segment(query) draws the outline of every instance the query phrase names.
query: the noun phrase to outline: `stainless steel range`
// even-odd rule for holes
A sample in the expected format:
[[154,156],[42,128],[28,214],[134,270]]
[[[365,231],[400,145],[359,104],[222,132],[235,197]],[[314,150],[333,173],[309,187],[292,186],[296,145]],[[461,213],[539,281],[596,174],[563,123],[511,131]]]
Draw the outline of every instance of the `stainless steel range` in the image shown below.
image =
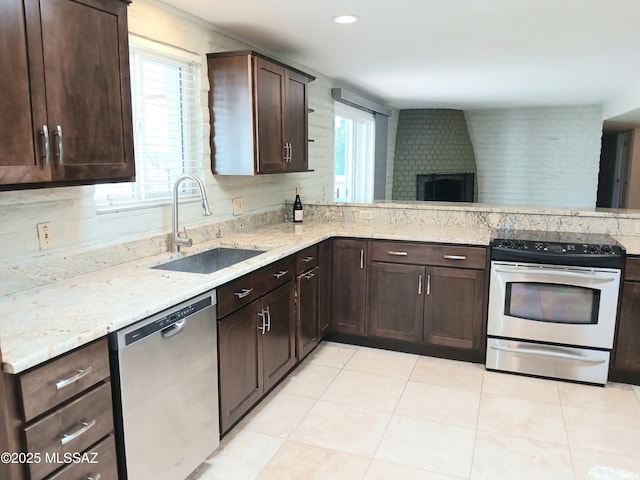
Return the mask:
[[613,344],[622,268],[625,258],[625,251],[610,235],[580,234],[553,232],[511,231],[495,233],[491,245],[491,263],[488,316],[486,365],[488,369],[585,382],[604,385],[607,381],[610,354]]

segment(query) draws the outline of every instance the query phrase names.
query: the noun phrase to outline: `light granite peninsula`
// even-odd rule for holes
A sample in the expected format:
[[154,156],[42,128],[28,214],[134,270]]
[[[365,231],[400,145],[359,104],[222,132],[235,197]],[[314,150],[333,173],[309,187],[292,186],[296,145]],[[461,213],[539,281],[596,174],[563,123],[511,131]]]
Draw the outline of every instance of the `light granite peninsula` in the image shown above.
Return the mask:
[[[450,204],[387,202],[372,204],[341,204],[321,202],[305,202],[305,223],[295,224],[284,220],[290,212],[289,203],[278,210],[190,229],[195,246],[176,256],[169,252],[169,235],[160,235],[117,245],[65,252],[7,263],[0,268],[0,333],[5,373],[18,373],[144,318],[331,237],[347,237],[445,243],[487,246],[493,229],[552,230],[611,234],[627,248],[628,254],[640,255],[640,211],[614,210],[575,211],[538,208],[512,208],[470,204]],[[208,275],[160,270],[149,268],[187,254],[200,252],[221,246],[262,249],[265,253]]]

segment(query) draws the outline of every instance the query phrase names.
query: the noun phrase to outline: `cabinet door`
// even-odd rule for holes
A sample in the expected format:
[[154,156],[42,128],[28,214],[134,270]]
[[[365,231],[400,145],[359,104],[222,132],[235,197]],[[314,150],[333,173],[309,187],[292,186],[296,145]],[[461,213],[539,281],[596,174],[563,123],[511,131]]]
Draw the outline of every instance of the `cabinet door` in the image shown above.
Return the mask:
[[300,275],[297,279],[297,328],[296,343],[297,359],[301,360],[318,344],[318,324],[320,281],[320,268],[317,266],[311,270]]
[[349,334],[360,335],[365,335],[366,293],[367,265],[367,241],[346,239],[336,239],[333,245],[332,278],[332,326],[335,331]]
[[618,329],[614,366],[616,370],[623,370],[630,373],[636,374],[638,379],[640,379],[640,283],[628,282],[624,282],[623,287],[621,308],[618,323]]
[[328,239],[320,243],[318,252],[320,272],[319,314],[318,323],[318,340],[322,339],[323,336],[329,332],[331,321],[331,314],[332,264],[332,240]]
[[424,341],[429,344],[473,350],[481,349],[483,344],[485,331],[483,324],[484,271],[479,270],[432,267],[427,269],[427,283],[428,295],[425,314]]
[[255,58],[256,66],[255,70],[256,80],[256,96],[255,100],[256,106],[256,171],[260,173],[276,173],[285,171],[285,158],[284,123],[285,113],[284,109],[285,101],[286,75],[284,67],[272,63],[260,57]]
[[[89,0],[76,1],[64,0],[39,0],[40,8],[47,116],[51,139],[52,159],[54,180],[70,180],[133,179],[134,173],[133,144],[128,53],[128,37],[126,3],[119,1]],[[38,0],[26,0],[30,5]]]
[[265,333],[260,335],[263,346],[263,356],[264,390],[267,391],[286,375],[296,362],[295,347],[294,302],[294,282],[289,282],[264,296],[262,300],[262,313],[266,316],[267,326]]
[[426,280],[425,267],[421,266],[384,263],[372,263],[370,267],[368,335],[387,338],[417,342],[422,340],[423,330],[424,304]]
[[285,143],[288,143],[289,153],[290,158],[285,164],[286,169],[290,171],[303,171],[308,170],[308,112],[307,85],[308,79],[302,75],[289,71],[287,71],[286,81],[285,130]]
[[[39,136],[46,121],[46,112],[44,106],[44,85],[29,81],[29,55],[33,55],[42,60],[41,48],[29,53],[25,13],[22,0],[3,0],[0,4],[0,78],[0,101],[1,107],[0,123],[0,184],[14,184],[51,181],[51,169],[45,164],[44,153],[44,139]],[[34,27],[29,30],[37,43],[41,44],[39,29]]]
[[249,409],[256,403],[263,394],[262,357],[262,343],[258,338],[259,333],[258,329],[259,321],[258,313],[261,312],[261,300],[259,299],[218,321],[219,386],[220,390],[220,426],[221,433],[225,433]]

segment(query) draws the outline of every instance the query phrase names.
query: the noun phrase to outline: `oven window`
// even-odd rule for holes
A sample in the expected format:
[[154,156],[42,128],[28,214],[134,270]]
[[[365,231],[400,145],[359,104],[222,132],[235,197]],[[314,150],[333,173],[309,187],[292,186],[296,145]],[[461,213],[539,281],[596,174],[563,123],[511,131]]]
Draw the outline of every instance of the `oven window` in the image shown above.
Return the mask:
[[538,321],[575,324],[597,324],[600,299],[600,290],[568,285],[530,282],[507,282],[506,287],[505,314],[514,317]]

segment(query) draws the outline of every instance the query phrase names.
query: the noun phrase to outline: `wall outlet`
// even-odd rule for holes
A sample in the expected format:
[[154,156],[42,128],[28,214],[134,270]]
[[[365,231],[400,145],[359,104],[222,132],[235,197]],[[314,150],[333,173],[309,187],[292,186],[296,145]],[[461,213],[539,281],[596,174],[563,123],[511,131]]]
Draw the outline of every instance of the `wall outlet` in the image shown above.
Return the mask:
[[233,215],[236,216],[243,214],[243,199],[240,197],[236,198],[232,198],[233,207]]
[[45,222],[37,224],[37,229],[39,242],[40,250],[45,250],[51,247],[52,241],[51,226],[51,222]]

